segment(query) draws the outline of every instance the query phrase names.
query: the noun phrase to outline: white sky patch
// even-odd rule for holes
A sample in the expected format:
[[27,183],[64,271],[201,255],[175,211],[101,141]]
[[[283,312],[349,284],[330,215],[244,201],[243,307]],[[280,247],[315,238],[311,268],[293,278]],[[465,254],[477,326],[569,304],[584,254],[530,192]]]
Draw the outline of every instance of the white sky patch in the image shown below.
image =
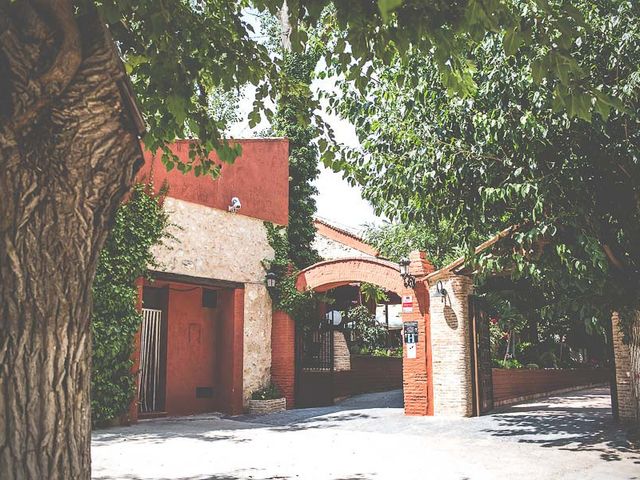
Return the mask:
[[[356,186],[352,186],[343,178],[341,173],[336,173],[320,164],[320,177],[314,182],[319,192],[316,196],[317,208],[317,214],[326,220],[359,230],[366,224],[379,224],[383,221],[376,215],[372,207],[361,195],[361,189]],[[269,122],[263,118],[260,124],[251,129],[246,118],[251,110],[254,97],[254,90],[252,86],[244,88],[243,97],[240,102],[239,108],[242,121],[230,127],[229,132],[232,137],[239,138],[255,137],[257,133],[269,128]],[[354,126],[349,122],[337,116],[328,113],[324,105],[319,113],[323,118],[333,129],[337,141],[348,146],[355,147],[359,145]],[[312,89],[332,89],[334,81],[330,79],[313,80]]]

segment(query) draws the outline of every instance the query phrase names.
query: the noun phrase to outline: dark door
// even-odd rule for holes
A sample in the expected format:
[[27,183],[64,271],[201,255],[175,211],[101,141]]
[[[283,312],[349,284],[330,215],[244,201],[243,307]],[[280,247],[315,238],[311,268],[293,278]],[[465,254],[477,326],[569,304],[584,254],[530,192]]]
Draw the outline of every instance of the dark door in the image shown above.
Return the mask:
[[166,356],[166,337],[167,303],[168,297],[166,288],[144,287],[143,294],[142,323],[140,329],[140,347],[139,384],[138,396],[139,410],[140,414],[151,414],[165,411]]
[[481,307],[480,301],[475,297],[470,297],[469,301],[471,345],[472,349],[471,362],[473,393],[473,409],[474,415],[481,415],[493,409],[493,393],[489,325],[489,320],[486,314]]
[[296,397],[296,406],[301,407],[311,407],[332,405],[334,400],[333,369],[333,325],[328,322],[324,322],[316,328],[310,328],[306,326],[297,326],[296,333],[296,379],[295,383]]

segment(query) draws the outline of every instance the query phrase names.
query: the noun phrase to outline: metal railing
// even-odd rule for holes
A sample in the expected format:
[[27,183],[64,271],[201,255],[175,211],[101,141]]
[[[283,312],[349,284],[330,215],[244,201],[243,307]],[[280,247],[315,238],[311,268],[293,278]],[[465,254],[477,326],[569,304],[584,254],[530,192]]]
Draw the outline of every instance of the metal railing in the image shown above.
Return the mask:
[[158,411],[159,407],[159,396],[161,361],[162,315],[162,310],[142,308],[143,318],[141,329],[140,344],[140,378],[138,395],[139,401],[139,409],[142,413]]

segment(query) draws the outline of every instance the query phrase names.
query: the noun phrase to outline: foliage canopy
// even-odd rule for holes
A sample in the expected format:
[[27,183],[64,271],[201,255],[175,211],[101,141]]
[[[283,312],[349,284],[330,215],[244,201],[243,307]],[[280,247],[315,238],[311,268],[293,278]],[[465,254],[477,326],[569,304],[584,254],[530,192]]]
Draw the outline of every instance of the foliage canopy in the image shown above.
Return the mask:
[[[259,41],[249,20],[252,11],[267,11],[276,16],[282,5],[282,0],[165,0],[161,1],[105,0],[83,0],[82,8],[98,8],[108,23],[122,55],[148,126],[145,144],[152,151],[165,147],[167,142],[192,135],[201,141],[193,147],[190,160],[184,164],[166,150],[163,159],[167,168],[216,175],[220,167],[207,159],[206,153],[215,149],[221,161],[233,161],[241,147],[221,140],[221,124],[211,112],[212,97],[216,92],[235,90],[249,83],[256,87],[256,99],[249,120],[252,125],[257,124],[262,113],[271,118],[267,99],[274,100],[281,78],[264,42]],[[565,2],[538,0],[519,2],[504,0],[450,2],[443,0],[366,0],[355,2],[289,0],[287,4],[292,28],[290,36],[293,51],[304,51],[309,36],[305,27],[321,20],[339,33],[324,54],[326,63],[352,81],[363,92],[372,74],[370,66],[373,60],[389,64],[398,56],[406,62],[416,50],[435,60],[439,77],[449,91],[473,95],[479,83],[473,77],[474,66],[464,52],[467,44],[481,40],[487,31],[498,32],[508,52],[516,52],[520,46],[536,45],[543,49],[535,66],[536,76],[542,78],[560,78],[563,87],[557,91],[560,101],[569,102],[571,114],[584,114],[584,102],[595,97],[600,109],[608,108],[605,98],[598,94],[590,83],[588,72],[581,70],[571,56],[570,47],[584,24],[581,12]],[[323,16],[327,6],[333,6],[333,16]]]
[[[346,149],[333,168],[346,170],[351,181],[363,185],[365,196],[382,212],[410,223],[435,227],[444,223],[462,236],[466,250],[472,247],[471,236],[517,224],[518,231],[479,259],[485,273],[508,268],[515,280],[524,279],[542,294],[531,299],[530,306],[545,317],[569,317],[582,321],[608,317],[612,309],[637,308],[640,283],[640,197],[636,188],[640,181],[638,103],[640,88],[640,29],[639,6],[627,1],[598,3],[578,2],[578,11],[586,26],[568,48],[572,57],[614,109],[600,109],[600,103],[583,99],[562,100],[563,78],[541,78],[537,70],[546,53],[546,47],[524,43],[518,55],[512,55],[501,34],[489,33],[476,45],[469,45],[466,55],[473,60],[478,89],[470,95],[453,94],[442,84],[437,63],[417,51],[405,58],[397,56],[390,65],[374,62],[372,79],[363,95],[348,82],[344,83],[344,98],[334,106],[356,126],[362,149]],[[532,22],[533,36],[544,33],[536,25],[534,13],[522,7],[523,22]]]

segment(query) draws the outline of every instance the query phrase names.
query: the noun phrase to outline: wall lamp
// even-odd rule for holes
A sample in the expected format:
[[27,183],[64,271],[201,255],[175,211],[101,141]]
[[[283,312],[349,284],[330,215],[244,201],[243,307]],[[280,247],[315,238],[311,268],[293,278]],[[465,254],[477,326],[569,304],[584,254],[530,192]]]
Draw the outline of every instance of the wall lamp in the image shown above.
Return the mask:
[[443,303],[444,302],[447,295],[447,291],[444,287],[442,281],[439,280],[436,284],[436,292],[433,296],[435,297],[433,298],[442,298]]
[[267,272],[266,277],[266,283],[267,289],[272,290],[276,287],[277,279],[277,275],[271,270]]
[[399,261],[400,270],[400,274],[403,280],[405,288],[409,288],[414,289],[416,284],[416,280],[414,276],[409,273],[409,268],[410,262],[408,258],[404,258]]

